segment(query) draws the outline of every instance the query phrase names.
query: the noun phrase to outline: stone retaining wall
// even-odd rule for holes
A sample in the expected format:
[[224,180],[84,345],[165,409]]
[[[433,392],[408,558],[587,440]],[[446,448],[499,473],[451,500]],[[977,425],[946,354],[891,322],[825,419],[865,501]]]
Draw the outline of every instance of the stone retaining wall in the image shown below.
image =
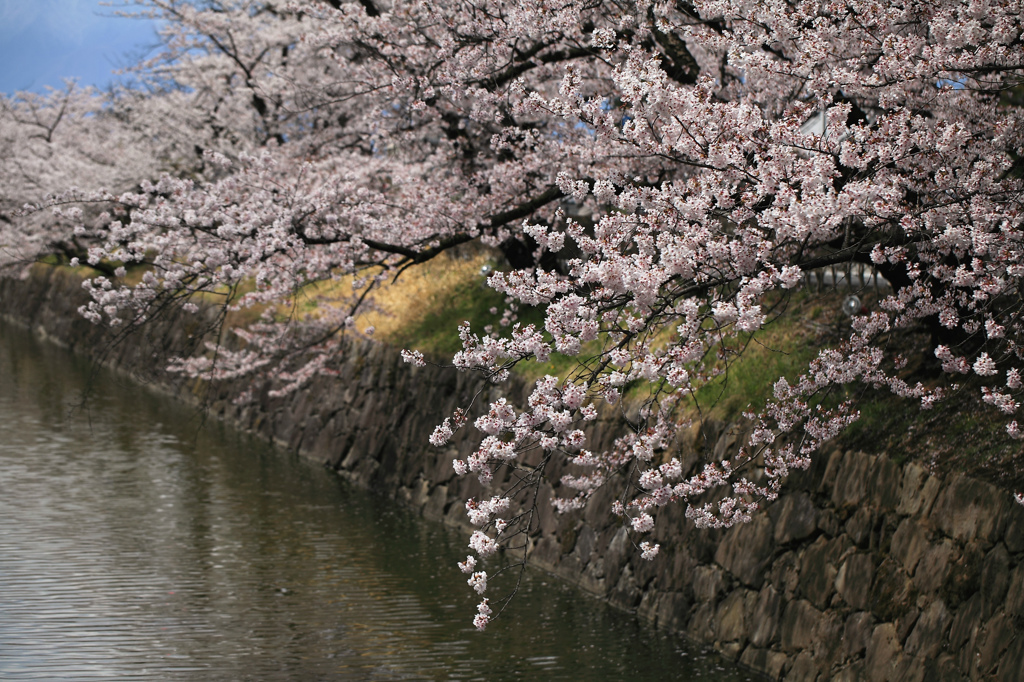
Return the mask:
[[[891,458],[834,450],[820,454],[810,470],[792,475],[780,500],[750,523],[725,531],[696,530],[675,507],[660,512],[654,537],[664,548],[654,562],[641,561],[623,526],[606,513],[608,498],[584,510],[559,517],[546,502],[556,491],[545,485],[531,544],[531,562],[659,625],[711,644],[728,656],[773,678],[792,680],[919,680],[995,679],[1012,682],[1024,679],[1024,509],[1005,491],[961,475],[942,481],[918,463],[899,464]],[[522,400],[524,387],[492,387],[473,375],[430,366],[417,369],[403,363],[393,348],[354,340],[336,366],[337,376],[320,376],[307,388],[285,399],[269,399],[265,392],[251,407],[237,408],[228,401],[229,386],[209,398],[213,413],[332,467],[362,485],[374,487],[418,509],[425,517],[465,526],[464,499],[483,493],[474,479],[455,477],[450,460],[470,454],[480,438],[467,428],[443,451],[425,445],[434,426],[477,393],[478,406],[501,395]],[[64,271],[38,269],[28,280],[0,280],[0,313],[79,352],[96,355],[106,348],[105,361],[144,378],[158,376],[159,357],[194,342],[201,326],[195,318],[174,316],[109,351],[103,331],[74,315],[83,298],[79,282]],[[719,457],[735,447],[742,436],[735,426],[711,425],[694,440],[713,443]],[[593,425],[589,435],[601,444],[613,438],[617,422],[610,416]],[[195,387],[163,376],[160,385],[192,400]],[[684,444],[682,451],[690,467],[698,463],[696,444]]]

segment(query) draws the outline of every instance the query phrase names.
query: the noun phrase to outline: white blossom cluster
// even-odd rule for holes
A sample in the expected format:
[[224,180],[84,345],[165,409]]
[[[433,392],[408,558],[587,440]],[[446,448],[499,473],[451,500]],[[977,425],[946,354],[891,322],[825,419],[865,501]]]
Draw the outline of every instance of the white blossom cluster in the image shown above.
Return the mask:
[[[1017,439],[1024,361],[1024,171],[1024,56],[1021,0],[762,0],[696,0],[692,3],[523,0],[313,2],[139,0],[139,8],[164,20],[164,52],[135,70],[149,90],[103,96],[86,91],[3,98],[0,110],[0,259],[15,266],[46,252],[95,269],[84,316],[130,329],[180,306],[217,325],[246,310],[257,320],[173,363],[173,369],[200,378],[269,381],[271,395],[287,395],[331,369],[354,327],[377,287],[410,267],[473,241],[502,251],[509,261],[486,279],[509,303],[497,331],[459,327],[462,348],[452,363],[501,383],[519,363],[549,363],[555,353],[578,360],[573,369],[538,380],[525,406],[495,398],[472,423],[483,440],[454,470],[494,489],[468,504],[475,555],[462,564],[478,594],[488,591],[488,574],[477,563],[507,561],[500,548],[528,551],[536,522],[530,501],[552,471],[560,511],[578,510],[612,479],[625,485],[613,507],[636,537],[659,538],[658,509],[679,503],[699,526],[721,527],[744,521],[777,496],[782,480],[858,417],[856,405],[838,398],[851,383],[884,389],[930,408],[969,376]],[[840,338],[796,376],[767,385],[749,438],[725,459],[684,467],[679,456],[695,393],[725,372],[742,345],[765,329],[811,269],[855,263],[873,266],[892,287],[871,310],[857,313]],[[923,329],[937,377],[927,385],[905,379],[906,361],[887,340]],[[630,425],[610,449],[588,442],[588,424],[617,411]],[[463,410],[438,425],[429,442],[443,447],[471,418]],[[540,306],[544,323],[522,324],[513,318],[519,306]],[[643,558],[658,561],[660,543],[645,538],[637,546]],[[482,629],[495,614],[485,598],[473,622]],[[421,367],[427,358],[407,350],[404,360]]]

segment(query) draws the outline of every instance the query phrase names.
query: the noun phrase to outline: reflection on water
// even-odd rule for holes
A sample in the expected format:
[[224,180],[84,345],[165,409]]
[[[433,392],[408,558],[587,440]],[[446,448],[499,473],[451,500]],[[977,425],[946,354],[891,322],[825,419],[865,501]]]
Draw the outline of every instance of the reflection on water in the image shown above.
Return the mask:
[[454,563],[466,553],[464,536],[423,521],[383,499],[349,487],[332,474],[214,423],[200,427],[192,412],[174,402],[107,374],[93,378],[94,397],[77,409],[88,366],[58,349],[38,345],[23,331],[0,324],[0,678],[399,680],[414,679],[741,680],[750,677],[541,575],[530,575],[511,612],[480,634],[470,624],[474,601]]

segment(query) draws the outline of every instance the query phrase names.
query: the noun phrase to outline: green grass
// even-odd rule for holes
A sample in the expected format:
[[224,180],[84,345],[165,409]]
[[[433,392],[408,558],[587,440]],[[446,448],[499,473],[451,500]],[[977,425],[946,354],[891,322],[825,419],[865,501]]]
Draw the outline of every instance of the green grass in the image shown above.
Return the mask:
[[[840,438],[840,446],[875,453],[886,453],[898,461],[921,460],[938,472],[963,472],[1008,487],[1024,488],[1024,464],[1020,444],[1006,436],[1004,418],[980,400],[978,385],[970,384],[929,411],[921,411],[917,404],[884,391],[852,385],[831,396],[830,402],[852,397],[861,416]],[[458,332],[459,323],[468,320],[474,333],[482,336],[486,325],[495,325],[504,336],[509,331],[496,326],[506,305],[503,295],[486,287],[480,266],[497,262],[494,254],[481,250],[468,256],[443,255],[402,275],[397,282],[384,284],[375,294],[377,310],[362,313],[357,319],[358,329],[375,326],[380,339],[396,347],[417,349],[437,361],[448,362],[461,348]],[[698,389],[688,409],[702,417],[728,422],[737,420],[744,411],[763,409],[779,376],[793,382],[823,347],[835,345],[848,331],[848,322],[838,311],[839,295],[826,296],[798,293],[789,298],[787,310],[755,336],[736,335],[723,340],[729,351],[722,357],[712,354],[710,361],[727,371]],[[548,373],[564,379],[582,362],[600,353],[602,340],[587,343],[579,357],[569,357],[554,352],[545,364],[530,360],[518,364],[514,372],[529,383]],[[295,313],[312,316],[353,290],[351,278],[313,285],[295,300]],[[910,383],[935,381],[934,372],[924,360],[927,334],[901,335],[893,340],[912,361],[903,375]],[[635,381],[624,393],[624,402],[635,404],[650,396],[651,385]],[[71,268],[55,257],[46,264],[69,276],[90,277],[97,272],[86,266]],[[523,306],[518,312],[519,322],[543,328],[543,310]],[[259,309],[231,313],[227,326],[243,326],[259,315]],[[126,281],[141,277],[143,268],[130,268]],[[664,330],[660,338],[667,340],[670,331]]]
[[841,447],[877,454],[885,453],[898,462],[920,460],[936,473],[963,473],[1000,485],[1018,490],[1024,486],[1024,470],[1020,442],[1010,438],[1005,430],[1007,419],[996,410],[982,403],[979,382],[968,380],[956,394],[951,395],[928,410],[921,410],[916,402],[898,397],[885,390],[866,389],[856,395],[860,418],[839,437]]
[[[497,324],[505,307],[504,296],[485,286],[482,276],[476,280],[460,281],[450,290],[437,292],[422,302],[422,306],[408,322],[397,327],[387,335],[387,341],[399,347],[419,350],[427,355],[448,358],[463,348],[458,335],[458,325],[464,321],[470,321],[473,332],[480,335],[487,324]],[[499,314],[490,313],[492,308],[498,308]]]
[[763,329],[753,334],[745,334],[724,338],[724,345],[729,349],[724,358],[715,358],[706,368],[716,365],[725,372],[696,390],[693,399],[705,416],[724,421],[732,421],[748,410],[758,411],[764,407],[778,378],[783,376],[792,383],[806,369],[809,362],[815,358],[822,346],[818,334],[806,324],[808,319],[820,318],[822,314],[820,301],[811,305],[806,295],[798,294],[792,298],[787,310]]
[[[748,346],[740,356],[728,356],[728,362],[717,360],[727,371],[696,391],[696,399],[705,415],[726,421],[738,418],[742,412],[763,407],[775,381],[781,376],[793,381],[817,354],[819,345],[809,342],[806,318],[824,318],[820,300],[816,299],[813,309],[806,296],[798,295],[791,303],[789,310],[765,329],[755,334],[726,339],[726,344],[734,349],[744,343]],[[504,296],[486,287],[479,276],[458,279],[447,288],[430,289],[421,299],[415,311],[391,311],[396,316],[384,340],[398,347],[415,349],[444,362],[462,348],[457,332],[459,323],[468,319],[474,332],[481,335],[486,324],[496,325],[505,306]],[[598,340],[585,345],[580,356],[567,356],[553,352],[547,362],[525,361],[516,366],[515,373],[530,383],[548,373],[564,379],[582,362],[600,353],[602,342]],[[518,322],[543,328],[543,310],[524,306],[518,313]],[[634,382],[623,391],[626,402],[638,402],[647,397],[649,388],[645,382]],[[490,312],[493,307],[499,311],[498,316]]]
[[[449,289],[433,291],[423,302],[416,315],[407,316],[405,322],[395,326],[385,337],[388,342],[398,347],[418,350],[441,361],[448,361],[454,353],[463,349],[458,333],[458,326],[468,320],[475,335],[482,336],[486,326],[491,325],[504,336],[509,330],[498,325],[506,306],[504,295],[487,287],[482,276],[459,281]],[[548,374],[564,377],[577,365],[579,358],[552,353],[548,362],[542,363],[530,360],[517,364],[514,372],[530,383]],[[519,306],[515,322],[523,326],[532,324],[539,329],[544,329],[544,314],[542,309],[528,306]],[[596,353],[599,345],[595,342],[587,348]]]
[[[899,462],[918,459],[937,472],[962,472],[1011,488],[1024,488],[1024,469],[1019,445],[1005,434],[1005,419],[980,401],[978,387],[971,385],[925,412],[913,401],[855,384],[839,389],[826,399],[827,406],[852,398],[861,416],[839,439],[840,447],[887,454]],[[834,347],[849,331],[849,321],[839,313],[840,294],[821,296],[803,292],[792,295],[784,312],[765,328],[752,335],[736,335],[723,341],[733,352],[745,344],[743,352],[709,360],[728,370],[697,390],[689,408],[695,418],[698,404],[702,417],[731,423],[747,411],[763,409],[779,376],[793,383],[823,347]],[[445,286],[434,287],[415,310],[400,314],[386,340],[401,347],[415,348],[444,360],[462,348],[456,330],[460,321],[469,320],[475,333],[481,334],[486,324],[496,324],[505,305],[503,296],[485,287],[476,272]],[[553,353],[548,363],[529,361],[518,364],[515,373],[530,382],[548,373],[564,379],[582,362],[600,352],[601,340],[586,345],[578,358]],[[924,336],[905,335],[899,338],[900,351],[912,358],[922,357]],[[651,387],[645,382],[635,382],[624,391],[624,403],[637,403],[648,397]],[[910,382],[934,380],[924,362],[911,362],[903,377]],[[524,307],[519,313],[519,322],[543,327],[543,311]],[[489,312],[493,306],[500,315]]]

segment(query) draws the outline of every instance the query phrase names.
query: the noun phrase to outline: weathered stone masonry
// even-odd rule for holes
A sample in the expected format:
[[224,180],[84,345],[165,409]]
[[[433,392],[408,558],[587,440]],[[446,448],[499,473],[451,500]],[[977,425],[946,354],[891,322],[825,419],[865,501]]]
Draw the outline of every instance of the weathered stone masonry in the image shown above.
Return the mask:
[[[774,678],[797,680],[1024,680],[1024,509],[1007,492],[960,475],[942,481],[917,462],[900,465],[886,457],[831,450],[818,457],[811,470],[791,476],[782,499],[750,523],[723,532],[696,530],[672,507],[660,513],[654,537],[664,549],[654,562],[640,560],[623,527],[599,503],[581,512],[559,517],[545,502],[555,491],[544,488],[530,561],[665,628],[681,631]],[[239,409],[226,400],[230,386],[211,401],[215,414],[339,470],[349,478],[405,501],[429,518],[465,526],[464,498],[481,493],[475,480],[455,477],[450,460],[469,455],[479,438],[467,429],[443,452],[425,444],[434,426],[478,392],[484,405],[501,391],[472,375],[434,367],[414,368],[401,362],[397,352],[380,344],[355,340],[337,366],[337,377],[319,377],[306,389],[285,399],[262,398],[254,405]],[[64,271],[38,269],[28,280],[0,280],[0,313],[80,353],[96,355],[106,344],[104,332],[75,315],[83,297],[79,282]],[[155,375],[160,356],[187,343],[196,320],[180,316],[163,321],[107,354],[107,362],[146,378]],[[738,444],[737,429],[717,424],[705,431],[720,456]],[[612,418],[594,425],[590,437],[607,444],[617,426]],[[190,398],[191,387],[163,376],[161,386]],[[522,399],[522,386],[505,390],[505,395]],[[691,446],[687,462],[697,462]]]

